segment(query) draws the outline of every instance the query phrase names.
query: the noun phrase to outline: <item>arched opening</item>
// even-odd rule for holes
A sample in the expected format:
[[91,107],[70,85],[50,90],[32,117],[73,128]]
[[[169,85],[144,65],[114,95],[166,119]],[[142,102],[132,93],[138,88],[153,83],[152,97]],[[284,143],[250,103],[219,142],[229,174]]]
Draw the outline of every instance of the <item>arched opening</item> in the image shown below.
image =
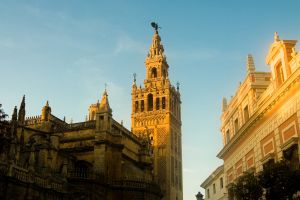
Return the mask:
[[90,177],[92,170],[91,170],[92,168],[92,164],[88,162],[83,160],[80,160],[75,163],[75,165],[74,176],[80,178],[86,179]]
[[162,109],[165,109],[166,107],[166,98],[164,96],[162,99]]
[[137,101],[135,101],[135,111],[137,114],[139,107],[139,102]]
[[157,78],[157,68],[153,67],[151,70],[151,78]]
[[141,112],[145,111],[144,110],[144,100],[141,100]]
[[159,110],[160,108],[160,98],[156,98],[156,110]]
[[148,107],[148,111],[152,111],[153,109],[153,96],[150,92],[150,94],[148,94],[147,99]]

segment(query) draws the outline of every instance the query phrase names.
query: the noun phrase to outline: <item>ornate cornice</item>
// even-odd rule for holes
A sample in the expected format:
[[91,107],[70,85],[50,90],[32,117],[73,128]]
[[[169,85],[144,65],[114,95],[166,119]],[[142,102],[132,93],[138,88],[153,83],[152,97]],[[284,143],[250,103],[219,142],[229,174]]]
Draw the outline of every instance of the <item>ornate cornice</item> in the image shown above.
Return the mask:
[[233,137],[228,144],[226,144],[223,148],[217,155],[218,158],[223,159],[227,153],[231,151],[233,147],[235,147],[242,138],[247,133],[256,125],[258,121],[262,119],[266,113],[270,111],[274,106],[276,104],[283,98],[290,89],[296,86],[296,84],[299,84],[300,80],[300,66],[282,85],[279,89],[278,89],[271,95],[266,97],[266,101],[265,99],[262,103],[262,105],[258,105],[257,111],[255,111],[253,115],[250,118],[239,130]]

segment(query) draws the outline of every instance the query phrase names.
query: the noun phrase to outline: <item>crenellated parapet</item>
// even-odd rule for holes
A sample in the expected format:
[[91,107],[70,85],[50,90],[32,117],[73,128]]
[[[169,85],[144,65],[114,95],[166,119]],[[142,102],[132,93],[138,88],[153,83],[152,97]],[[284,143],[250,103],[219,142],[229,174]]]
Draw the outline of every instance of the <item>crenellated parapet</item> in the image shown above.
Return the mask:
[[31,125],[40,124],[42,122],[41,117],[41,115],[36,115],[38,116],[34,116],[26,117],[25,121],[25,125]]

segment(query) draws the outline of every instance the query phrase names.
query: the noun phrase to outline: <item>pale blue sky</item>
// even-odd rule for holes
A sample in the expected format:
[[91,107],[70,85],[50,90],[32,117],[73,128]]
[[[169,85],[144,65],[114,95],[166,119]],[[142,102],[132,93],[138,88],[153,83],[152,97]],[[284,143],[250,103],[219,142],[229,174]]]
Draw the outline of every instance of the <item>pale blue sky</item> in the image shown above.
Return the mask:
[[123,121],[130,130],[131,97],[132,73],[137,72],[138,84],[143,82],[145,75],[144,62],[153,33],[150,22],[155,20],[162,27],[160,33],[170,67],[170,78],[174,85],[179,80],[182,99],[184,195],[185,200],[195,199],[194,195],[200,190],[200,184],[222,162],[216,158],[216,154],[222,147],[220,131],[221,100],[223,96],[229,97],[234,94],[239,82],[244,79],[246,55],[252,52],[257,69],[264,71],[269,70],[264,61],[270,44],[273,40],[273,32],[278,31],[281,38],[288,39],[300,39],[300,26],[299,1],[240,1],[222,0],[174,1],[104,1],[30,0],[24,1],[0,0],[0,71],[2,82],[0,89],[0,102],[7,113],[11,115],[14,105],[19,106],[22,95],[26,95],[27,116],[39,115],[44,104],[48,99],[54,115],[76,122],[84,120],[89,104],[96,102],[101,96],[104,89],[104,83],[108,83],[109,98],[115,120]]

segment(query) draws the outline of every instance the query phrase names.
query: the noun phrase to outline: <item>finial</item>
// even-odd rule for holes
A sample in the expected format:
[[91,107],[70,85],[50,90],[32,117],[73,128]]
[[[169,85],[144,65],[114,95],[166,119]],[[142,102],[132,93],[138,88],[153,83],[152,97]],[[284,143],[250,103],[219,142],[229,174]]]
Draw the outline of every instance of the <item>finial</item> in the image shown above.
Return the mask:
[[248,54],[247,57],[247,73],[250,73],[255,71],[255,67],[253,58],[251,54]]
[[224,96],[222,102],[222,110],[224,113],[227,109],[228,103],[227,105],[227,100]]
[[177,87],[178,92],[179,91],[179,87],[180,85],[179,81],[177,81],[176,85]]
[[49,101],[47,99],[46,104],[46,106],[49,107]]
[[105,93],[107,93],[107,85],[108,87],[107,83],[103,84],[105,85]]
[[155,22],[151,22],[151,25],[154,29],[156,33],[158,33],[158,29],[162,27],[159,27],[157,23]]
[[279,37],[278,32],[275,32],[274,35],[274,41],[276,42],[280,40]]
[[136,78],[137,74],[135,72],[133,75],[134,79],[134,83],[136,83]]

